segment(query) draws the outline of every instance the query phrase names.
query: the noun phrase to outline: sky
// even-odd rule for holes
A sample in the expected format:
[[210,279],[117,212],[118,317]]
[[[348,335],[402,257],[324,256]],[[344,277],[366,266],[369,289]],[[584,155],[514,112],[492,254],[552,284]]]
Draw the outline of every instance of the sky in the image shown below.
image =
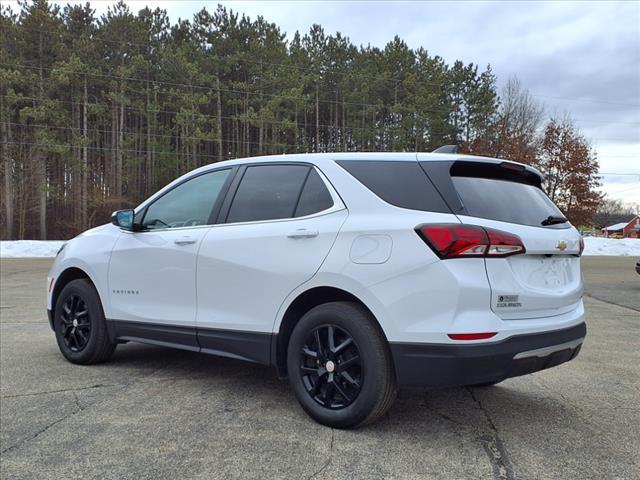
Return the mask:
[[[214,11],[218,3],[253,18],[260,15],[277,24],[290,38],[295,31],[307,32],[313,24],[321,24],[327,33],[341,32],[357,45],[383,46],[397,35],[413,48],[424,47],[432,55],[439,55],[451,64],[457,59],[483,66],[490,64],[501,86],[511,75],[516,75],[537,101],[544,103],[547,116],[570,114],[596,151],[603,177],[603,190],[609,197],[640,204],[640,1],[493,2],[471,1],[443,2],[397,1],[257,1],[125,0],[134,12],[146,6],[166,9],[173,24],[180,18],[187,19],[204,7]],[[114,2],[110,0],[94,0],[90,2],[100,16]],[[6,1],[15,10],[17,1]]]

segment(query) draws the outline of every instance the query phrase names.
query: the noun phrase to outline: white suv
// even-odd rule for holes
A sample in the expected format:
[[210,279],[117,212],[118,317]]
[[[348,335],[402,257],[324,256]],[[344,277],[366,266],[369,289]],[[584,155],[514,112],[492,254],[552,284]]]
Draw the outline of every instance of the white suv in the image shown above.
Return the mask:
[[488,385],[567,362],[577,355],[586,334],[580,269],[581,237],[541,189],[542,175],[530,166],[488,158],[438,153],[340,153],[273,156],[226,161],[199,168],[172,182],[134,210],[115,211],[110,224],[91,229],[67,243],[58,254],[48,280],[48,310],[61,353],[72,363],[89,364],[109,359],[117,344],[134,341],[220,355],[274,366],[282,377],[287,376],[303,409],[318,422],[335,427],[352,427],[371,422],[383,415],[393,402],[398,386]]

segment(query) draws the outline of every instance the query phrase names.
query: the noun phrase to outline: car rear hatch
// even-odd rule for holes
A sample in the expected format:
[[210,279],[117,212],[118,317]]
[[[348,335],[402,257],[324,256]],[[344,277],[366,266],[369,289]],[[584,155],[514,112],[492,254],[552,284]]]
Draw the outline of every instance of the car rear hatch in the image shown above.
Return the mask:
[[506,320],[525,319],[558,315],[575,309],[582,296],[583,290],[580,268],[581,238],[576,229],[571,226],[541,188],[541,178],[535,170],[516,163],[476,159],[440,162],[436,161],[425,161],[421,164],[454,212],[463,223],[506,232],[519,237],[524,247],[524,252],[500,258],[485,257],[486,270],[491,289],[491,308],[500,317]]

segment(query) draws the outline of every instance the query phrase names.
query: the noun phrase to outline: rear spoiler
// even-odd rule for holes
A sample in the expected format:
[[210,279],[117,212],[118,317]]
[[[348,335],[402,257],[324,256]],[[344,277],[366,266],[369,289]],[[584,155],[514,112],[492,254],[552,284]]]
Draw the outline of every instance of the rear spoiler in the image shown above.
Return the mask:
[[458,145],[445,145],[433,150],[432,154],[433,153],[441,153],[452,154],[456,154],[460,152],[460,149]]
[[[529,165],[511,161],[488,157],[481,157],[473,155],[464,155],[464,158],[455,161],[453,166],[458,166],[457,171],[460,176],[461,170],[465,170],[473,176],[477,176],[491,178],[501,178],[531,184],[540,187],[545,180],[544,175],[537,169]],[[461,154],[459,145],[443,145],[430,153],[453,154]],[[485,164],[491,170],[498,175],[497,177],[481,173],[482,168],[481,164]],[[473,162],[479,163],[473,166]],[[520,176],[520,181],[516,178]],[[452,171],[452,174],[457,174]]]
[[450,172],[451,176],[467,176],[506,180],[533,185],[541,188],[544,177],[537,169],[524,164],[508,161],[493,159],[480,160],[480,159],[461,159],[453,162]]

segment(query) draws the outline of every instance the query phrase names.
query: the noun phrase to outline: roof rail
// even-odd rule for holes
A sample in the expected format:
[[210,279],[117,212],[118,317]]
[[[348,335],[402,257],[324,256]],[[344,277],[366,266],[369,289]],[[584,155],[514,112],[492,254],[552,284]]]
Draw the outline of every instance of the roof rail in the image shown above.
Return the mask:
[[454,154],[459,153],[460,149],[458,145],[445,145],[433,150],[432,154],[433,153],[445,153]]

